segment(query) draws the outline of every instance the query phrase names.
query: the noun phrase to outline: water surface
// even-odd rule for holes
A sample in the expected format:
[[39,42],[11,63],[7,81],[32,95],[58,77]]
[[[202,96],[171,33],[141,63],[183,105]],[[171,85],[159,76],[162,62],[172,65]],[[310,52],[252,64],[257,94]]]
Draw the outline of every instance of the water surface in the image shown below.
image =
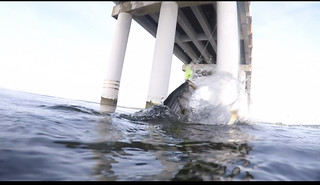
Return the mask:
[[196,123],[185,123],[176,119],[167,112],[165,108],[160,107],[149,114],[134,114],[135,110],[125,109],[118,109],[115,113],[109,114],[100,112],[98,103],[71,100],[14,91],[4,89],[0,89],[0,180],[80,180],[99,181],[103,180],[116,181],[134,181],[157,180],[165,181],[178,180],[259,180],[320,180],[320,126],[294,126],[279,124],[252,122],[238,122],[233,125],[208,125]]

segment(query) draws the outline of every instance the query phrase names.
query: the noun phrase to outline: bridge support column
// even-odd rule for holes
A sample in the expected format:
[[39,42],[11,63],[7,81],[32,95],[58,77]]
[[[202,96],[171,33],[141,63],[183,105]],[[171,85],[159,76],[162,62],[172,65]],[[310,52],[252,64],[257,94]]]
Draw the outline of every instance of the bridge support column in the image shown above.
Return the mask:
[[[239,31],[237,11],[237,1],[223,2],[218,1],[217,4],[217,71],[221,71],[230,73],[235,79],[238,79],[238,75],[240,58],[240,50]],[[238,119],[239,102],[238,101],[239,90],[236,84],[231,84],[233,85],[231,89],[227,87],[229,84],[223,84],[227,86],[221,88],[221,92],[223,96],[223,101],[228,100],[225,102],[220,102],[223,104],[228,105],[228,102],[236,101],[230,109],[231,113],[231,117],[229,123],[231,124]],[[233,90],[235,92],[229,92]]]
[[128,38],[131,24],[132,17],[129,13],[122,12],[118,16],[114,35],[109,59],[108,60],[107,70],[102,92],[100,104],[101,111],[108,112],[114,112],[117,104],[118,94],[121,76],[124,59]]
[[150,79],[149,89],[147,98],[146,107],[147,109],[153,105],[160,104],[162,99],[166,97],[168,92],[168,88],[170,76],[171,67],[173,51],[174,43],[178,12],[178,4],[175,2],[167,2],[163,1],[161,5],[159,20],[156,37],[156,41],[154,53],[153,58],[152,71]]
[[219,2],[218,0],[217,5],[217,70],[222,71],[228,72],[232,74],[234,78],[238,77],[239,64],[240,58],[240,51],[239,32],[237,12],[237,1],[223,2]]

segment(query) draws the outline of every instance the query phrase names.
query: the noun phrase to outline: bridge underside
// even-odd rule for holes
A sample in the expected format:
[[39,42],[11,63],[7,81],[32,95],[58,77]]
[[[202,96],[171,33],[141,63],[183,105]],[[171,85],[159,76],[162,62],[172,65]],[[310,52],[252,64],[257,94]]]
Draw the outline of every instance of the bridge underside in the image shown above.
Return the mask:
[[243,96],[243,102],[250,102],[251,66],[252,35],[251,26],[251,18],[249,10],[250,3],[247,1],[236,2],[236,1],[227,2],[213,1],[114,1],[115,5],[112,11],[112,16],[117,19],[116,27],[109,59],[107,61],[108,65],[101,98],[101,105],[115,107],[117,104],[118,94],[123,63],[130,29],[131,21],[133,19],[152,35],[156,38],[149,86],[149,90],[146,102],[146,109],[150,105],[156,105],[161,104],[162,100],[167,96],[172,58],[173,54],[178,58],[186,65],[194,62],[206,66],[215,67],[217,71],[222,71],[230,74],[235,78],[243,82],[240,88]]
[[[204,1],[188,2],[178,1],[179,9],[174,48],[174,53],[183,63],[187,64],[194,60],[201,58],[201,63],[216,63],[217,36],[216,9],[216,2],[212,1]],[[153,36],[156,37],[161,1],[147,2],[140,2],[142,3],[128,1],[124,2],[116,1],[117,5],[113,8],[112,16],[116,18],[120,12],[130,12],[134,20],[138,23]],[[240,37],[242,54],[240,64],[251,64],[252,35],[251,28],[251,17],[249,14],[249,2],[243,1],[237,3],[240,22],[240,31],[241,29]],[[202,56],[200,56],[202,51]]]
[[[185,64],[188,64],[193,61],[202,64],[216,64],[217,52],[217,26],[216,1],[177,1],[179,8],[176,28],[175,39],[173,54]],[[112,16],[117,19],[118,14],[122,12],[127,12],[131,14],[133,19],[152,35],[155,37],[157,32],[159,18],[159,14],[162,1],[114,1],[116,4],[113,9]],[[246,78],[251,79],[251,62],[252,40],[252,35],[251,24],[252,18],[249,11],[250,2],[246,1],[237,2],[239,28],[240,48],[240,68],[246,72]],[[247,82],[247,90],[250,90],[250,80]]]

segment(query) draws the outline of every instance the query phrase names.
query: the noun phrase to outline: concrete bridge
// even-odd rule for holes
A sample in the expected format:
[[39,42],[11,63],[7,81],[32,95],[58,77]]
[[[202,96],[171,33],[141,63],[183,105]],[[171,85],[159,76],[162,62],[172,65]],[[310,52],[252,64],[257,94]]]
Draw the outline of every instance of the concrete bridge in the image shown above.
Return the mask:
[[152,105],[160,104],[162,99],[167,97],[168,93],[168,88],[172,58],[173,54],[178,58],[186,65],[193,63],[216,66],[216,70],[229,72],[235,77],[245,82],[242,88],[245,93],[245,101],[247,105],[250,100],[251,64],[252,38],[250,7],[250,2],[246,1],[228,1],[224,2],[216,1],[130,1],[114,1],[115,5],[112,12],[112,16],[117,19],[115,34],[113,39],[111,55],[108,61],[108,67],[101,98],[101,106],[104,111],[112,112],[116,108],[121,75],[131,22],[133,19],[152,35],[156,38],[152,65],[148,95],[146,102],[146,108]]

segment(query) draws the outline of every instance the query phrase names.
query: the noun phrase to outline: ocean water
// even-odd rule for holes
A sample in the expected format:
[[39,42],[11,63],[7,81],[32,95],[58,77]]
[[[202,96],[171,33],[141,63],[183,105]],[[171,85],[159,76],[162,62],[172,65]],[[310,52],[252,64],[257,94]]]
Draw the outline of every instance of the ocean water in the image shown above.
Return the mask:
[[162,181],[188,180],[221,181],[254,181],[269,180],[273,181],[320,180],[320,126],[303,126],[253,122],[238,122],[233,125],[210,125],[195,123],[184,123],[172,116],[165,107],[157,107],[149,110],[148,114],[135,114],[136,110],[118,108],[115,113],[110,114],[100,112],[99,104],[90,102],[78,101],[9,90],[0,88],[0,181],[22,180],[51,181]]

